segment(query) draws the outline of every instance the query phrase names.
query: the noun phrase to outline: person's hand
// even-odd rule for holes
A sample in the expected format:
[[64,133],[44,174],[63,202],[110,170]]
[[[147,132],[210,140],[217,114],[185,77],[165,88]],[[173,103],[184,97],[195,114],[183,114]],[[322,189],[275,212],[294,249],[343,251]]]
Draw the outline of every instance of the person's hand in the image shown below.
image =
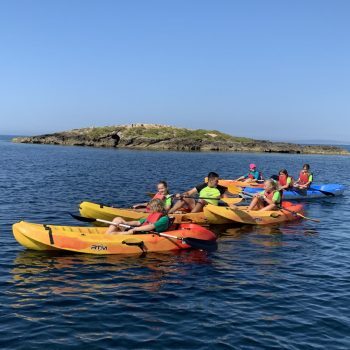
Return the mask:
[[135,230],[135,228],[132,228],[126,231],[123,231],[122,234],[134,234]]
[[184,197],[179,193],[178,192],[175,196],[176,199],[181,199]]

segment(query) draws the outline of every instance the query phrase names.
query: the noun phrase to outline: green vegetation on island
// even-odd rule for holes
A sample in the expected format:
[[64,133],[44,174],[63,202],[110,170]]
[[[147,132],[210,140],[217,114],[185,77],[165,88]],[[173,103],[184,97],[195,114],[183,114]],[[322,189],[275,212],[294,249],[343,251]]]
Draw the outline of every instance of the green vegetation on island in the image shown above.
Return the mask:
[[324,145],[319,146],[313,145],[303,145],[290,143],[274,142],[263,140],[256,140],[244,137],[237,137],[214,130],[208,130],[200,129],[194,130],[164,125],[154,124],[132,124],[128,125],[122,125],[84,128],[61,132],[30,137],[13,138],[13,142],[42,144],[71,145],[98,147],[112,147],[138,149],[189,151],[216,151],[239,152],[264,152],[312,154],[338,154],[349,155],[348,151],[339,147]]

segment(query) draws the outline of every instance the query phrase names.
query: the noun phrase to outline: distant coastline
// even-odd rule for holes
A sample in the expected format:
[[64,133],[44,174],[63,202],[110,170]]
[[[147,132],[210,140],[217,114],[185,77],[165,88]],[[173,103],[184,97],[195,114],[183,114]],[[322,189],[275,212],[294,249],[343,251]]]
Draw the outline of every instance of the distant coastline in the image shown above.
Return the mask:
[[92,147],[108,147],[134,149],[186,151],[209,151],[242,152],[281,153],[302,154],[329,154],[350,155],[349,150],[339,146],[323,145],[300,144],[281,142],[273,142],[265,140],[257,140],[249,138],[232,136],[216,130],[205,130],[201,129],[195,130],[164,125],[154,124],[131,124],[102,127],[96,127],[84,128],[50,134],[26,137],[16,137],[12,139],[13,142],[20,143],[87,146]]

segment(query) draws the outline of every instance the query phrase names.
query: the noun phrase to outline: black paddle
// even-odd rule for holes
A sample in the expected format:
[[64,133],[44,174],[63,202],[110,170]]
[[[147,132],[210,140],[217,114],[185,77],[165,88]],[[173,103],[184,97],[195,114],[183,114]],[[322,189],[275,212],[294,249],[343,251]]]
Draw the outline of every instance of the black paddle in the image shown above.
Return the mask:
[[[158,236],[180,240],[184,243],[196,249],[211,251],[216,250],[217,246],[216,240],[204,240],[196,238],[188,237],[179,237],[164,233],[160,233],[153,231],[149,231],[150,233],[158,235]],[[108,224],[122,227],[131,229],[133,226],[128,225],[124,224],[117,224],[113,222],[101,219],[95,218],[91,218],[80,216],[70,213],[69,214],[75,219],[84,222],[100,222]]]
[[309,190],[318,191],[322,193],[327,196],[331,196],[334,197],[335,195],[334,193],[318,189],[309,187]]
[[[281,206],[282,205],[277,205],[277,206],[279,209],[287,211],[295,215],[305,219],[308,220],[315,222],[320,222],[320,220],[307,217],[297,212],[293,211]],[[229,187],[229,191],[232,193],[238,192],[239,191],[245,195],[249,197],[253,197],[255,196],[251,194],[240,190],[238,187],[230,185]]]

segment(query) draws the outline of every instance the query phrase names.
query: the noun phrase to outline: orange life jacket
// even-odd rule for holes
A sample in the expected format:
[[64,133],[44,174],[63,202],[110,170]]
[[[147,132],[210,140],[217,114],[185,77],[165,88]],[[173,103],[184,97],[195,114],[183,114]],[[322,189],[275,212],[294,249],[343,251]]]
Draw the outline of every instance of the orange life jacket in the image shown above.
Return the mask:
[[[266,198],[271,201],[273,200],[273,195],[274,197],[275,192],[280,192],[276,190],[277,191],[273,191],[269,193],[268,194],[265,190],[264,193],[265,198]],[[280,205],[282,203],[275,203],[276,205]],[[281,199],[282,201],[282,196]]]
[[141,226],[147,225],[149,224],[153,224],[157,222],[160,218],[164,216],[164,214],[160,212],[155,212],[148,215],[145,221]]
[[157,192],[152,199],[156,199],[165,200],[166,198],[166,196],[158,192]]
[[[259,172],[259,176],[257,180],[263,180],[263,176],[261,172]],[[250,172],[248,175],[248,178],[252,179],[256,179],[255,178]]]
[[309,182],[309,176],[312,175],[308,172],[304,173],[302,170],[299,175],[299,184],[303,185]]
[[278,177],[278,181],[281,186],[283,186],[287,185],[287,181],[288,177],[287,176],[283,174],[284,175],[279,175]]

